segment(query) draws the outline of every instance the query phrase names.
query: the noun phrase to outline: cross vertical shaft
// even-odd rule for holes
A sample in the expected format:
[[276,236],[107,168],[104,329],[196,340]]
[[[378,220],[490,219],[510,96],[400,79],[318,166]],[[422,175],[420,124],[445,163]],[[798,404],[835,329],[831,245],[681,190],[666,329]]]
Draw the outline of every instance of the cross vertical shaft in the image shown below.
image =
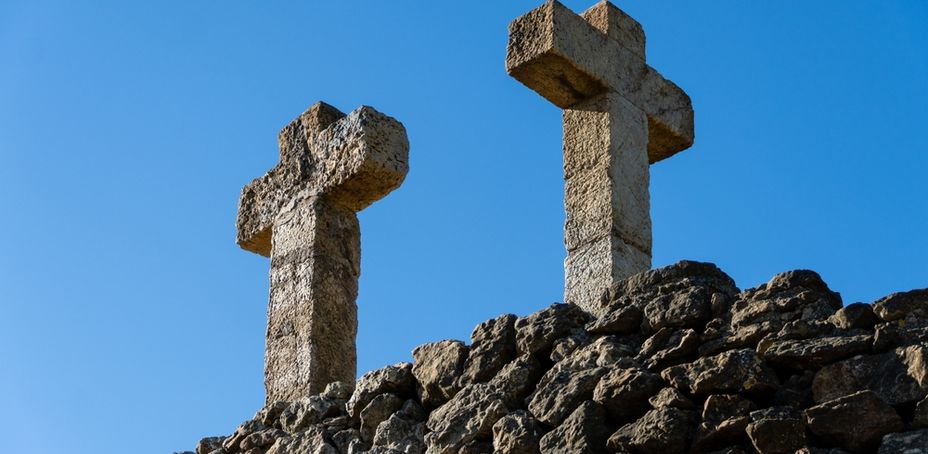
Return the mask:
[[602,292],[612,284],[630,275],[650,268],[652,248],[649,191],[649,165],[690,147],[693,142],[693,112],[690,99],[682,90],[645,63],[645,35],[640,24],[607,1],[601,1],[579,16],[554,0],[550,0],[510,23],[506,62],[509,74],[563,110],[564,144],[565,207],[567,214],[565,225],[565,302],[575,303],[595,314]]

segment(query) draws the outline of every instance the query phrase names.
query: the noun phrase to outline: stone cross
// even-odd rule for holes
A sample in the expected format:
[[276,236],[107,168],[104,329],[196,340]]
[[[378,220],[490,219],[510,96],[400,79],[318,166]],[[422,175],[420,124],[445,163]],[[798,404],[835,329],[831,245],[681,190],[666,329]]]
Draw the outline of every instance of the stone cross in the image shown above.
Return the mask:
[[271,258],[270,285],[265,360],[266,401],[291,400],[322,391],[325,385],[333,381],[353,382],[356,377],[357,294],[360,271],[360,230],[356,213],[400,186],[408,170],[408,140],[402,123],[365,105],[346,115],[326,103],[317,103],[280,131],[279,138],[280,161],[274,168],[242,189],[237,222],[237,242],[242,248]]
[[550,1],[510,23],[506,62],[509,74],[563,110],[563,136],[566,222],[565,300],[589,309],[594,308],[605,289],[618,280],[650,268],[652,239],[649,209],[649,164],[666,158],[691,146],[694,138],[693,110],[688,95],[645,63],[645,35],[639,23],[608,2],[600,2],[579,16],[556,1]]

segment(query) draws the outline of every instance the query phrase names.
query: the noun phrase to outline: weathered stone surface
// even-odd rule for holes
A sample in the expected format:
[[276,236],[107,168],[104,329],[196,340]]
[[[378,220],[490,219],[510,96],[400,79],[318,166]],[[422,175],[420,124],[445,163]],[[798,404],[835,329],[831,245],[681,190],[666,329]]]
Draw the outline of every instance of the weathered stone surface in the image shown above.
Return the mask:
[[400,363],[366,373],[357,381],[354,391],[346,405],[347,413],[354,418],[359,418],[362,410],[378,395],[386,393],[392,393],[404,398],[412,397],[415,393],[416,382],[412,372],[412,365],[408,363]]
[[495,423],[509,412],[505,404],[503,394],[491,384],[483,383],[478,383],[466,386],[449,401],[436,409],[429,415],[426,426],[431,432],[425,436],[426,447],[432,452],[454,452],[473,440],[490,438],[492,432],[492,428]]
[[677,330],[670,328],[662,328],[643,343],[638,358],[648,368],[654,370],[661,370],[667,367],[681,363],[696,356],[700,342],[700,336],[692,329]]
[[775,366],[796,369],[800,368],[807,369],[817,368],[858,354],[869,353],[873,338],[872,335],[859,335],[857,336],[845,336],[798,340],[789,340],[773,342],[766,346],[763,341],[758,347],[758,352],[766,361]]
[[226,451],[234,452],[239,450],[241,442],[251,434],[257,432],[266,428],[260,421],[253,420],[242,423],[232,435],[223,440],[222,445],[222,449]]
[[689,410],[691,409],[695,409],[695,405],[678,390],[671,387],[665,387],[648,400],[653,409],[659,409],[665,407],[672,407]]
[[570,333],[573,328],[582,327],[589,318],[578,306],[570,304],[554,304],[546,308],[522,318],[518,319],[515,323],[517,345],[520,353],[525,354],[532,354],[549,350],[557,339]]
[[694,362],[668,368],[661,373],[662,377],[678,389],[691,394],[704,395],[719,393],[735,393],[742,392],[754,394],[768,392],[774,389],[778,384],[776,376],[756,353],[749,349],[729,351],[712,357],[701,358]]
[[539,441],[543,433],[536,420],[529,413],[522,410],[518,410],[498,420],[493,427],[493,449],[500,454],[539,454]]
[[648,400],[663,388],[664,382],[658,374],[643,369],[627,368],[625,369],[612,369],[600,379],[594,390],[593,400],[603,406],[615,422],[622,423],[633,421],[644,414],[649,409],[650,405]]
[[534,389],[544,371],[538,359],[531,355],[523,355],[506,365],[489,383],[497,392],[499,396],[509,408],[521,407],[523,402]]
[[618,308],[605,314],[601,317],[594,320],[586,326],[586,331],[592,334],[630,334],[638,331],[642,322],[643,312],[640,308],[633,306],[627,306]]
[[538,420],[552,427],[556,427],[578,406],[583,402],[593,398],[594,391],[600,379],[609,369],[600,367],[581,370],[564,369],[560,370],[553,369],[544,375],[539,383],[537,388],[530,398],[528,409]]
[[638,420],[622,427],[609,437],[607,444],[609,448],[614,451],[636,454],[685,452],[693,436],[696,422],[696,417],[692,412],[672,407],[666,407],[659,409],[651,410]]
[[326,384],[335,381],[351,382],[355,377],[357,314],[355,303],[360,269],[360,232],[356,212],[383,197],[401,184],[408,170],[408,142],[405,130],[399,122],[368,107],[360,107],[347,116],[325,103],[318,103],[284,128],[279,135],[280,162],[266,174],[243,188],[239,205],[237,243],[245,249],[271,258],[270,289],[265,364],[266,401],[288,400],[320,392]]
[[856,329],[870,329],[877,323],[877,318],[871,305],[862,303],[852,303],[840,309],[827,320],[839,328],[847,330]]
[[913,415],[912,424],[915,427],[928,427],[928,396],[917,404]]
[[437,407],[452,397],[459,389],[457,382],[463,369],[468,353],[467,347],[460,341],[447,340],[418,346],[412,353],[415,360],[412,371],[417,381],[417,391],[424,406],[431,408]]
[[220,449],[225,438],[223,437],[206,437],[199,441],[195,450],[196,454],[208,454]]
[[862,390],[872,390],[890,405],[916,402],[928,395],[928,347],[920,346],[910,346],[881,354],[855,357],[825,367],[816,373],[812,386],[813,397],[817,404]]
[[557,363],[568,357],[580,348],[588,345],[593,342],[593,338],[582,328],[574,328],[570,334],[555,341],[552,348],[551,353],[549,357],[552,362]]
[[361,439],[365,441],[372,441],[378,426],[401,408],[404,403],[403,399],[394,394],[387,393],[376,396],[361,412],[360,417],[361,421],[360,428]]
[[873,303],[872,309],[882,320],[888,322],[902,320],[909,317],[928,318],[928,288],[894,293],[878,300]]
[[883,438],[878,451],[879,454],[923,454],[928,453],[928,429],[923,429],[908,432],[887,434]]
[[475,328],[471,336],[471,344],[469,354],[466,360],[461,380],[461,385],[488,381],[505,365],[514,359],[517,353],[515,331],[516,316],[512,314],[506,314],[482,323]]
[[544,454],[571,453],[588,454],[605,452],[606,441],[610,434],[606,412],[602,406],[592,401],[586,401],[578,407],[555,429],[543,436],[540,441],[540,452]]
[[884,435],[902,430],[904,424],[896,411],[875,393],[868,390],[841,397],[810,408],[805,411],[806,423],[809,430],[822,440],[853,452],[858,452],[875,449]]
[[755,411],[750,414],[752,422],[746,427],[746,432],[757,452],[761,454],[794,454],[806,444],[806,440],[804,423],[797,411],[790,407],[771,407],[771,408]]
[[284,430],[290,433],[295,433],[301,431],[310,426],[321,422],[323,419],[341,414],[343,403],[338,401],[325,398],[319,395],[314,395],[299,399],[290,403],[284,410],[280,412],[279,421],[279,426]]
[[797,320],[825,320],[842,307],[841,296],[830,290],[817,273],[805,269],[778,274],[768,282],[754,289],[747,290],[739,296],[732,309],[731,327],[737,340],[743,345],[754,344],[766,335],[779,332],[787,323]]
[[398,413],[394,413],[389,418],[382,422],[377,426],[373,441],[374,446],[393,450],[409,454],[420,454],[425,452],[424,436],[425,428],[425,423],[415,421],[402,416]]
[[736,395],[711,395],[705,400],[702,416],[702,420],[697,429],[695,440],[693,444],[693,449],[699,451],[708,451],[714,448],[719,448],[737,444],[743,441],[745,429],[750,421],[749,414],[754,405],[748,400]]
[[563,109],[565,189],[565,243],[568,253],[565,263],[565,301],[590,309],[596,305],[603,291],[623,278],[650,268],[651,244],[651,225],[649,213],[649,163],[663,159],[690,146],[693,139],[693,113],[689,97],[675,85],[667,81],[645,63],[643,50],[631,52],[619,40],[643,44],[645,34],[636,22],[607,2],[597,4],[581,17],[556,2],[549,2],[511,22],[506,64],[509,74]]
[[267,450],[266,454],[339,454],[337,449],[333,446],[327,443],[325,435],[321,430],[311,426],[308,430],[276,439],[276,442]]

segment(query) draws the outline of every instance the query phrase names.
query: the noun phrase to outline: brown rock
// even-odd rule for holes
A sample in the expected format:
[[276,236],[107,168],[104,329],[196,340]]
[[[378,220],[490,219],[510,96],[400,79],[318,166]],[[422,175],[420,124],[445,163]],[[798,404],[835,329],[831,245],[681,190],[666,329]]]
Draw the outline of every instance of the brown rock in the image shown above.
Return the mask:
[[593,400],[602,405],[614,421],[621,423],[633,421],[644,414],[649,408],[649,399],[660,391],[665,384],[659,375],[643,369],[622,368],[611,370],[601,378],[593,393]]
[[881,354],[854,357],[825,367],[816,373],[812,386],[814,402],[820,403],[862,390],[872,390],[891,405],[916,402],[925,397],[928,392],[928,347],[920,346],[912,346]]
[[529,413],[522,410],[518,410],[497,421],[493,427],[493,446],[495,451],[501,454],[539,454],[539,441],[543,433],[537,422]]
[[862,391],[857,393],[841,397],[810,408],[805,411],[806,424],[810,431],[822,440],[830,444],[839,446],[853,452],[859,452],[875,449],[884,435],[901,430],[904,424],[893,408],[872,391]]
[[412,368],[412,372],[417,381],[417,391],[423,405],[428,408],[434,408],[449,400],[458,390],[457,379],[461,375],[468,353],[468,349],[461,341],[447,340],[418,346],[413,352],[415,362]]
[[662,372],[661,376],[675,387],[687,393],[698,395],[706,395],[718,393],[734,393],[765,394],[774,390],[779,385],[776,376],[757,355],[752,349],[728,351],[714,356],[701,358],[691,363],[670,367]]
[[685,452],[692,438],[694,432],[696,419],[695,415],[691,412],[671,407],[667,407],[659,409],[651,410],[638,420],[622,427],[609,438],[607,444],[610,450],[635,454],[666,453],[680,453]]
[[540,452],[544,454],[572,453],[583,454],[604,453],[606,441],[610,434],[605,408],[592,401],[586,401],[573,411],[570,416],[566,419],[555,429],[543,436],[540,441]]
[[920,318],[928,318],[928,289],[920,289],[904,292],[894,293],[880,299],[873,303],[873,310],[882,320],[887,322],[901,320],[913,315]]
[[515,336],[515,323],[517,316],[510,314],[506,314],[482,323],[475,328],[471,336],[471,342],[470,351],[467,357],[461,379],[461,385],[488,381],[506,364],[515,359],[517,352]]

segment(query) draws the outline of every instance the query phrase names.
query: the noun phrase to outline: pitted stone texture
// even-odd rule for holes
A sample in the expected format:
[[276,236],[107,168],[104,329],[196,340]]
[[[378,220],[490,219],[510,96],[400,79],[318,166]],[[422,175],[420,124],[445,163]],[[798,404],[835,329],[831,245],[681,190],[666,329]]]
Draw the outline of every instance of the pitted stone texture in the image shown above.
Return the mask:
[[651,268],[651,222],[649,212],[649,164],[668,157],[691,146],[693,141],[693,112],[690,99],[680,88],[665,79],[645,63],[645,37],[641,25],[608,2],[600,2],[579,16],[556,1],[550,1],[510,23],[506,62],[509,74],[563,110],[565,198],[565,244],[568,254],[565,264],[565,302],[577,304],[587,309],[595,306],[604,290],[625,277]]
[[539,454],[539,441],[543,433],[536,420],[528,413],[523,410],[518,410],[498,420],[493,427],[493,445],[495,452],[502,454]]
[[872,391],[861,391],[856,393],[820,404],[805,411],[806,425],[813,434],[825,441],[853,452],[862,452],[875,449],[884,435],[902,430],[904,426],[902,420],[892,407]]
[[928,289],[919,289],[905,292],[894,293],[878,300],[873,303],[873,311],[885,322],[903,320],[909,317],[928,318]]
[[862,390],[869,390],[874,392],[891,405],[919,402],[928,394],[928,347],[915,345],[876,355],[858,356],[826,366],[816,373],[812,386],[812,390],[815,402],[820,403]]
[[272,170],[243,188],[239,205],[237,242],[245,249],[271,258],[270,291],[265,361],[266,401],[289,400],[320,392],[326,384],[335,381],[351,382],[355,378],[357,317],[356,301],[360,271],[360,230],[356,213],[398,187],[408,171],[408,143],[405,130],[399,122],[365,106],[345,115],[329,105],[318,103],[284,128],[279,135],[280,161]]
[[779,384],[776,376],[773,372],[753,350],[745,349],[729,351],[715,356],[701,358],[693,362],[668,368],[662,372],[661,376],[676,388],[690,394],[699,395],[706,395],[716,393],[735,393],[739,392],[755,394],[765,394],[776,388]]
[[351,396],[346,405],[347,413],[353,418],[360,418],[360,413],[376,396],[387,393],[392,393],[404,398],[415,396],[415,379],[412,373],[412,365],[408,363],[398,363],[398,364],[386,367],[366,373],[359,379]]
[[412,353],[415,361],[412,371],[417,381],[417,390],[422,404],[428,408],[434,408],[449,400],[459,389],[457,382],[462,372],[468,352],[467,347],[460,341],[447,340],[418,346]]
[[569,417],[555,429],[543,436],[540,441],[540,450],[542,454],[576,453],[581,454],[596,454],[605,452],[604,448],[610,433],[605,409],[600,405],[591,401],[586,401],[574,410]]
[[504,366],[515,358],[517,353],[515,328],[516,316],[512,314],[506,314],[482,323],[475,328],[471,336],[471,344],[462,375],[462,385],[488,381]]
[[697,417],[694,412],[671,407],[666,407],[652,410],[636,421],[625,425],[608,438],[608,447],[614,452],[626,452],[636,454],[663,453],[674,453],[685,452],[694,434]]
[[583,326],[589,318],[578,306],[570,304],[555,304],[515,321],[516,339],[519,353],[527,354],[533,354],[550,350],[556,340],[569,334],[572,329]]

